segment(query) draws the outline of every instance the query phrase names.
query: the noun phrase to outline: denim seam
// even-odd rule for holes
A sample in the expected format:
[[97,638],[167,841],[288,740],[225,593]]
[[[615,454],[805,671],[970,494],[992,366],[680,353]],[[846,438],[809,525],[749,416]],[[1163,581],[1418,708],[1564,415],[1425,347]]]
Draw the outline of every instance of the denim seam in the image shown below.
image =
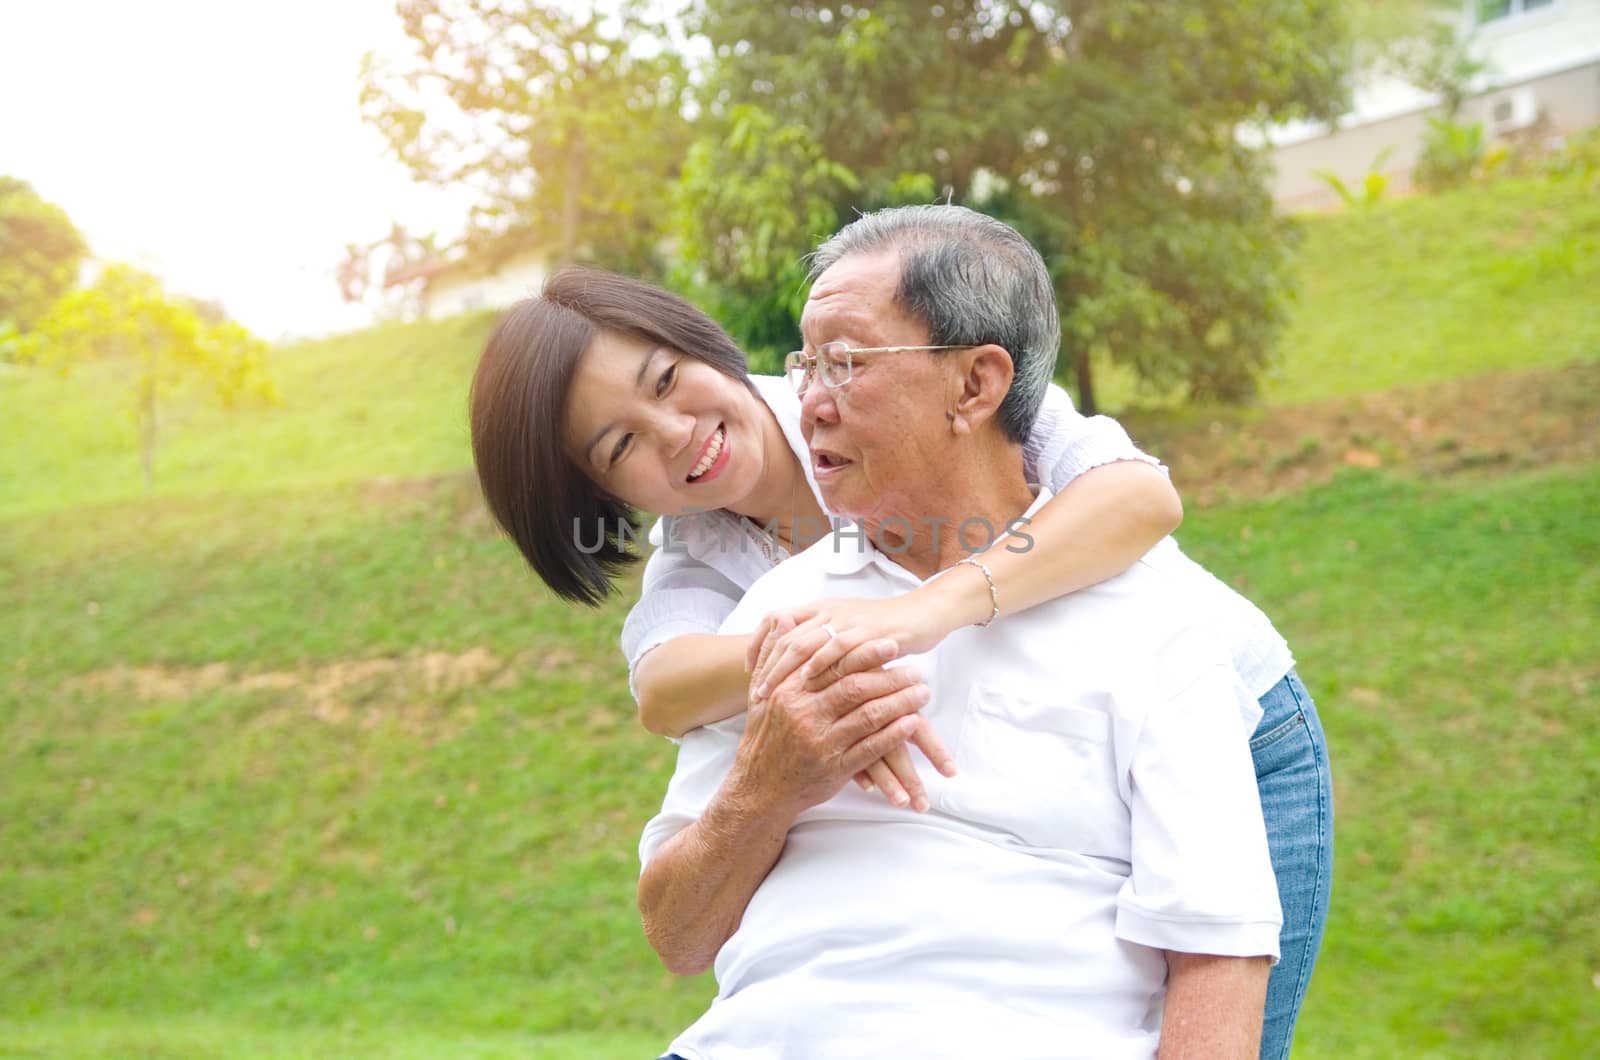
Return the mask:
[[[1323,749],[1315,739],[1311,743],[1317,768],[1318,844],[1319,851],[1328,838],[1325,829],[1325,822],[1331,813],[1331,807],[1325,806],[1324,783],[1327,772]],[[1316,939],[1309,935],[1302,947],[1302,958],[1299,964],[1301,970],[1295,986],[1295,1011],[1299,1009],[1308,986],[1310,961],[1306,959],[1314,954],[1313,946]],[[1317,861],[1317,872],[1312,897],[1312,922],[1316,922],[1321,911],[1319,905],[1322,891],[1323,875],[1323,859],[1319,857]],[[1298,707],[1297,717],[1304,720],[1305,705],[1295,681],[1289,681],[1288,688]],[[1307,728],[1309,736],[1309,722],[1306,722]],[[1284,1056],[1288,1055],[1287,1047]]]
[[1267,733],[1255,738],[1250,741],[1250,749],[1252,753],[1259,751],[1277,742],[1292,733],[1297,723],[1304,723],[1304,716],[1302,711],[1298,710],[1295,715]]

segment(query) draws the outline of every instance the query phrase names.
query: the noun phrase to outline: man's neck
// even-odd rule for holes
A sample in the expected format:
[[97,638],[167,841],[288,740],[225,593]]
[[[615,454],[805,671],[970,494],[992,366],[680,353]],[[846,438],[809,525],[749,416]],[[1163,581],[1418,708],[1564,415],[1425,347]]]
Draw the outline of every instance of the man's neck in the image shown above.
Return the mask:
[[971,453],[972,458],[955,461],[940,475],[939,480],[907,494],[861,521],[873,543],[911,573],[925,579],[982,550],[1010,528],[1036,498],[1024,475],[1021,448],[1004,442],[985,454]]

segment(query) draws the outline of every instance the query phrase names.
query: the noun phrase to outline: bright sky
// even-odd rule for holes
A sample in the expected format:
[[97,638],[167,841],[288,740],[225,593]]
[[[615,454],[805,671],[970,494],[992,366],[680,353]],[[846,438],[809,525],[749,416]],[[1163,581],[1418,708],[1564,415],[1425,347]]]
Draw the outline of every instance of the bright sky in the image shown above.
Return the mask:
[[345,243],[380,238],[393,217],[417,232],[457,229],[465,207],[441,191],[412,185],[400,164],[385,159],[381,137],[361,122],[357,103],[359,62],[368,49],[392,54],[404,43],[392,0],[282,0],[269,4],[223,0],[0,0],[0,173],[21,177],[68,212],[100,258],[136,263],[161,276],[174,291],[220,300],[231,314],[266,338],[344,330],[367,322],[365,310],[341,302],[333,277]]

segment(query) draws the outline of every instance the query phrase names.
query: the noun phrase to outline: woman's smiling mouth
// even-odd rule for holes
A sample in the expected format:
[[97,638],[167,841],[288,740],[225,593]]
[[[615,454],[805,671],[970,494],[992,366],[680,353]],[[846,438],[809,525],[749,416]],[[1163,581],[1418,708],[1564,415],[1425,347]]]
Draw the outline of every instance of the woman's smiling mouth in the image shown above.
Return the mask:
[[709,481],[717,477],[725,467],[728,461],[729,450],[727,433],[725,424],[719,424],[702,448],[700,456],[685,480],[691,484]]

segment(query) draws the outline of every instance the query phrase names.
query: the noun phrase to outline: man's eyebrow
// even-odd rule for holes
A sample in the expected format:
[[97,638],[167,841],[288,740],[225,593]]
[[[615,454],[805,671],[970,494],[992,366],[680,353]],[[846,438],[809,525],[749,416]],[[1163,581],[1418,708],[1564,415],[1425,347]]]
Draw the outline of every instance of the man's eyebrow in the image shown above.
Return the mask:
[[[662,351],[662,347],[658,346],[651,349],[641,363],[635,378],[635,389],[641,386],[651,364]],[[595,463],[592,452],[593,448],[614,425],[611,421],[600,427],[591,437],[585,448],[585,452],[592,465]]]

